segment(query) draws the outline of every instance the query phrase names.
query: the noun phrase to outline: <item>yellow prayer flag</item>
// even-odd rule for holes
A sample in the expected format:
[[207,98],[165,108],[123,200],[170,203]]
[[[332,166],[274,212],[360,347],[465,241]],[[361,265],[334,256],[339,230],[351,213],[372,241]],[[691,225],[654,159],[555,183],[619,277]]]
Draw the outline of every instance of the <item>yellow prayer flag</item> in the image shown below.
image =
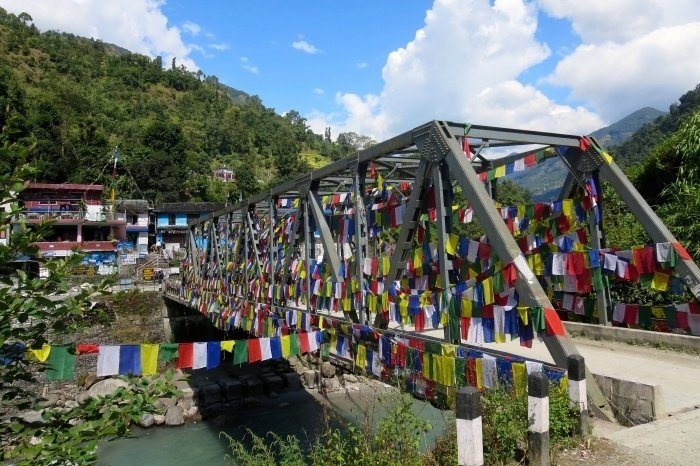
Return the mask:
[[527,382],[527,378],[526,367],[524,363],[517,362],[513,362],[511,368],[512,368],[513,382],[514,387],[516,395],[524,395],[526,392]]
[[408,318],[408,308],[409,304],[408,300],[404,299],[400,299],[402,300],[399,303],[399,310],[401,315],[404,320]]
[[669,275],[659,272],[655,272],[651,284],[651,288],[656,290],[663,291],[667,290],[669,279]]
[[484,299],[484,304],[487,305],[493,304],[494,300],[494,296],[492,282],[492,278],[488,276],[482,283],[483,287]]
[[51,346],[47,344],[43,344],[41,349],[31,349],[30,351],[36,358],[39,362],[45,362],[48,358],[50,354]]
[[[281,337],[282,357],[287,358],[291,353],[291,346],[290,337],[289,335],[285,335]],[[331,339],[337,339],[337,337],[335,337]]]
[[233,352],[234,344],[235,346],[235,341],[233,340],[223,340],[225,341],[221,341],[221,349],[229,352]]
[[603,152],[602,155],[607,164],[611,164],[613,160],[613,158],[609,153],[605,152]]
[[415,269],[419,269],[422,267],[423,263],[423,252],[421,248],[418,248],[413,251],[413,266]]
[[456,357],[456,350],[457,346],[452,344],[442,343],[441,344],[441,353],[443,356]]
[[472,317],[473,308],[473,304],[470,300],[465,298],[461,298],[461,317]]
[[451,255],[456,255],[456,251],[458,246],[459,240],[459,236],[454,234],[450,234],[447,242],[445,248],[447,253]]
[[157,368],[159,348],[159,344],[141,344],[140,353],[141,351],[141,371],[142,375],[151,375],[156,374]]
[[363,369],[365,369],[367,365],[366,350],[365,346],[361,345],[357,345],[357,351],[355,359],[355,364],[359,367]]
[[529,307],[525,306],[519,306],[518,305],[517,310],[521,319],[523,323],[523,325],[528,325],[529,313]]
[[381,259],[381,275],[385,276],[388,275],[390,268],[390,257],[384,255]]
[[572,218],[573,214],[573,200],[571,199],[564,199],[562,202],[562,213],[568,218]]
[[505,176],[506,172],[506,166],[504,165],[503,165],[496,167],[494,170],[494,178],[500,178]]
[[432,354],[425,352],[423,353],[422,366],[422,373],[423,377],[427,380],[433,380],[432,375],[430,370],[431,366]]

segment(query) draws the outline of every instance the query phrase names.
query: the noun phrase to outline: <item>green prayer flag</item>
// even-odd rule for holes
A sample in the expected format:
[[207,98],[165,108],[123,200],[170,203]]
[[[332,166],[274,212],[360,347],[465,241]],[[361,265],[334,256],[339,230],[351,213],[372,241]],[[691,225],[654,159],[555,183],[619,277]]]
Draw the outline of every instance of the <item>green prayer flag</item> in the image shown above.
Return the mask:
[[499,293],[503,292],[504,288],[502,273],[500,270],[498,273],[494,273],[492,277],[492,283],[493,289],[495,293]]
[[638,319],[640,328],[650,330],[652,329],[652,314],[650,306],[644,306],[640,305],[638,308]]
[[442,354],[442,352],[441,343],[437,342],[427,341],[424,344],[424,350],[426,353],[437,354]]
[[592,318],[595,310],[596,302],[595,300],[589,297],[588,297],[584,299],[584,304],[585,316],[588,318]]
[[290,337],[290,354],[293,355],[299,355],[300,351],[299,338],[297,334],[291,334]]
[[49,366],[45,373],[45,377],[47,381],[62,380],[69,380],[74,378],[74,369],[76,361],[76,356],[70,353],[67,345],[52,345],[49,357],[47,362]]
[[458,340],[461,338],[460,335],[461,328],[460,327],[460,319],[458,316],[454,316],[450,315],[449,318],[449,326],[450,336],[452,340]]
[[592,281],[593,287],[596,292],[603,292],[605,287],[600,267],[592,269]]
[[640,274],[639,279],[639,283],[648,288],[651,288],[652,283],[654,276],[653,272],[650,274]]
[[459,358],[455,358],[455,372],[456,386],[459,388],[467,386],[466,365],[466,359]]
[[534,306],[529,308],[530,314],[530,318],[532,322],[532,327],[535,332],[545,331],[546,327],[545,319],[543,309],[541,306]]
[[234,353],[233,364],[242,364],[248,362],[248,347],[247,340],[237,340],[234,345]]
[[177,359],[178,355],[178,349],[179,345],[176,343],[168,343],[166,344],[161,344],[158,359],[165,362]]
[[327,360],[330,356],[330,344],[328,343],[323,343],[321,346],[321,355],[322,359]]
[[676,309],[675,305],[671,305],[673,306],[666,306],[663,308],[667,323],[671,329],[676,328]]

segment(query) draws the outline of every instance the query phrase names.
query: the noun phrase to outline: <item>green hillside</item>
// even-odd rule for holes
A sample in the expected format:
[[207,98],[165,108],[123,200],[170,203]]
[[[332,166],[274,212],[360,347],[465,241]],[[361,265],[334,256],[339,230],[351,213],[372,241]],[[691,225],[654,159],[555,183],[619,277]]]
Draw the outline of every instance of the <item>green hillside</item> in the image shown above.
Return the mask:
[[[125,197],[144,197],[152,201],[204,200],[216,201],[261,189],[268,183],[278,183],[307,169],[306,159],[299,156],[303,150],[332,154],[339,151],[339,146],[308,130],[305,120],[295,111],[283,117],[264,105],[260,99],[220,83],[216,77],[188,71],[173,60],[165,70],[160,57],[152,59],[103,42],[52,31],[41,33],[33,26],[30,17],[11,15],[0,9],[0,127],[10,132],[9,141],[27,149],[24,160],[0,160],[0,171],[6,172],[15,164],[29,162],[36,170],[35,179],[54,182],[111,183],[111,161],[114,148],[118,145],[121,156],[116,184],[119,195]],[[237,185],[225,185],[211,180],[211,170],[223,166],[235,169],[240,181]]]
[[645,107],[628,115],[617,122],[593,132],[591,136],[595,137],[603,147],[611,147],[619,145],[629,139],[638,130],[646,124],[652,122],[666,113],[650,107]]
[[627,140],[618,146],[609,148],[618,163],[624,168],[628,169],[644,162],[655,147],[681,127],[682,122],[700,109],[700,83],[696,88],[687,92],[679,98],[678,102],[670,106],[669,113],[661,116],[651,122],[645,124]]

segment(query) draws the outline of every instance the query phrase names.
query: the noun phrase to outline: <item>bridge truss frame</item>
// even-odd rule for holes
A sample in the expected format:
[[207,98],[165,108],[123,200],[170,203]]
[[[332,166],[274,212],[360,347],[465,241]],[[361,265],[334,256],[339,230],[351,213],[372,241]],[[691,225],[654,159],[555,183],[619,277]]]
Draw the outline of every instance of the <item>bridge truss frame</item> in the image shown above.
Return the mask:
[[[294,212],[294,245],[303,244],[306,265],[310,263],[314,231],[318,231],[326,262],[334,278],[338,276],[341,259],[319,200],[320,196],[349,192],[339,188],[350,187],[354,211],[355,232],[354,239],[355,278],[363,284],[363,260],[370,252],[364,197],[366,185],[377,181],[369,169],[371,165],[382,174],[386,183],[395,184],[405,181],[413,184],[386,280],[395,280],[401,276],[407,253],[417,229],[418,218],[426,203],[426,190],[430,185],[434,188],[438,231],[439,285],[442,290],[450,288],[449,267],[445,244],[453,228],[451,216],[454,187],[458,185],[501,262],[514,264],[517,271],[516,289],[522,305],[552,310],[544,315],[550,324],[563,330],[558,334],[541,333],[542,338],[558,367],[566,368],[568,355],[579,353],[567,334],[542,286],[528,265],[518,245],[499,214],[492,199],[497,189],[497,180],[485,183],[479,179],[479,174],[522,158],[536,147],[555,147],[560,150],[546,152],[545,158],[559,157],[569,172],[558,198],[566,199],[589,178],[604,179],[611,184],[655,242],[678,242],[619,168],[594,139],[573,135],[465,124],[443,121],[431,121],[411,130],[242,201],[189,224],[189,252],[195,275],[199,274],[199,264],[191,254],[197,247],[197,236],[207,237],[207,257],[212,260],[220,278],[225,272],[226,264],[237,261],[242,251],[245,259],[254,261],[259,270],[258,241],[273,237],[274,220],[287,213]],[[700,270],[692,260],[680,260],[675,269],[696,298],[700,299]],[[237,225],[244,230],[243,244],[221,250],[215,226],[222,221],[227,232]],[[597,301],[600,322],[607,325],[611,311],[608,294],[598,293]],[[591,237],[589,246],[598,249],[605,247],[605,238],[600,223],[590,225]],[[593,404],[605,409],[606,403],[589,373],[589,395]],[[481,151],[495,148],[523,151],[496,159],[487,159]],[[285,280],[290,258],[288,253],[281,274],[269,273],[273,297],[277,281]],[[251,216],[253,212],[258,216],[270,216],[270,231],[260,232]],[[345,316],[363,325],[371,318],[364,311]],[[279,199],[297,199],[298,209],[278,207]],[[307,312],[315,312],[310,306],[311,276],[306,276]],[[460,344],[460,339],[445,328],[444,340]],[[266,244],[273,262],[276,254],[270,239]],[[468,144],[463,146],[463,138],[467,138]],[[246,283],[250,279],[246,268]]]

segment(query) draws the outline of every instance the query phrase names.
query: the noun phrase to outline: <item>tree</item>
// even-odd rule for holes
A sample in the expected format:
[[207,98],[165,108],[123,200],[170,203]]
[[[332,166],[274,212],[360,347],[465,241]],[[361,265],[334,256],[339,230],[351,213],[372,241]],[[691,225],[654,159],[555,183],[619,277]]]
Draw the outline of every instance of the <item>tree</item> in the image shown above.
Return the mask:
[[[33,245],[44,237],[51,225],[44,224],[37,230],[21,229],[12,233],[9,245],[0,244],[0,345],[3,356],[10,363],[0,365],[0,395],[2,399],[0,418],[5,418],[7,414],[30,407],[39,395],[26,389],[26,382],[33,382],[41,365],[23,356],[26,348],[40,348],[48,339],[50,335],[69,334],[77,329],[80,316],[91,307],[90,298],[95,292],[104,293],[108,282],[102,282],[96,287],[75,288],[68,285],[67,278],[83,259],[77,254],[61,259],[44,260],[37,256],[37,250]],[[24,180],[30,173],[26,167],[9,174],[0,174],[0,229],[8,229],[14,217],[21,215],[17,196],[24,187]],[[40,279],[22,268],[28,256],[32,262],[42,263],[49,271],[48,278]],[[1,450],[9,441],[6,422],[2,427],[3,432]],[[0,156],[4,157],[14,150],[13,146],[4,145],[0,150]]]

